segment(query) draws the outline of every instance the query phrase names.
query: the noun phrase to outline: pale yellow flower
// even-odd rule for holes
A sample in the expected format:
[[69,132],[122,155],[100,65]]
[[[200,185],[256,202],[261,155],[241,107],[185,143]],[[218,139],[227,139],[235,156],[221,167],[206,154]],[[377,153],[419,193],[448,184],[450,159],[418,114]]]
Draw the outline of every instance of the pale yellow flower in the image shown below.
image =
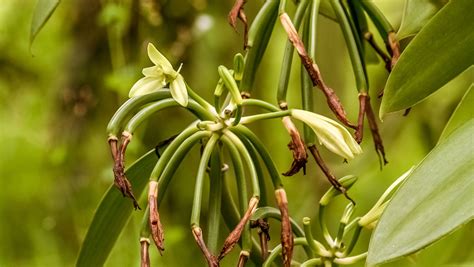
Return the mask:
[[153,44],[149,43],[147,49],[148,55],[150,59],[155,65],[155,66],[144,68],[142,71],[144,77],[139,80],[134,84],[129,93],[129,97],[133,97],[150,93],[160,89],[167,85],[169,83],[170,92],[173,98],[182,106],[187,106],[188,102],[188,96],[185,82],[181,74],[179,73],[180,69],[176,71],[173,68],[170,62],[157,50]]
[[348,159],[352,159],[357,155],[362,153],[362,149],[349,132],[341,125],[333,120],[315,113],[303,110],[295,109],[291,111],[291,116],[296,119],[301,121],[310,127],[315,133],[320,143],[321,144],[334,153],[339,155],[344,158]]

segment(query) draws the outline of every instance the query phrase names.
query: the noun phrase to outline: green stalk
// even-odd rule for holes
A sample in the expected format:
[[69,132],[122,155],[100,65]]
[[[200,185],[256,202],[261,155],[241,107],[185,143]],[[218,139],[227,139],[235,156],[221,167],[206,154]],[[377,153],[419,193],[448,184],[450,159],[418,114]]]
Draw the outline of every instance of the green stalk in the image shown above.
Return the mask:
[[148,238],[150,237],[151,231],[149,221],[150,212],[149,210],[149,206],[147,205],[145,212],[142,219],[140,231],[140,237],[143,238]]
[[350,11],[352,19],[352,22],[357,30],[360,42],[361,42],[361,50],[360,52],[363,56],[365,53],[365,51],[363,43],[365,39],[364,34],[369,32],[369,29],[364,11],[361,5],[360,1],[348,1],[348,4]]
[[[133,134],[138,126],[146,119],[165,108],[178,106],[183,107],[174,100],[170,98],[171,99],[167,99],[161,100],[150,105],[144,108],[129,120],[124,130],[132,134]],[[212,114],[207,111],[195,101],[190,99],[186,108],[188,109],[200,119],[203,120],[213,120],[216,118]]]
[[[319,0],[314,0],[311,5],[307,12],[304,25],[303,24],[302,37],[303,43],[306,44],[306,49],[309,50],[309,54],[311,58],[314,58],[314,52],[316,35],[316,26],[317,8],[314,14],[315,3],[319,4]],[[313,85],[311,80],[304,67],[301,63],[300,68],[300,78],[301,88],[302,106],[303,110],[313,111]],[[308,146],[312,144],[315,139],[315,135],[311,128],[305,124],[303,133],[304,137],[304,141]]]
[[281,0],[279,6],[279,15],[280,15],[286,12],[285,10],[286,8],[286,0]]
[[232,141],[227,136],[223,135],[221,139],[224,144],[229,152],[234,169],[234,173],[237,185],[237,189],[239,202],[239,210],[240,216],[244,216],[243,215],[247,209],[247,204],[248,199],[247,188],[245,180],[245,175],[244,166],[238,150]]
[[[282,246],[280,243],[279,245],[275,247],[269,255],[266,261],[264,262],[263,267],[270,267],[276,259],[278,255],[282,252]],[[303,237],[299,237],[294,239],[294,246],[308,245],[306,239]]]
[[240,139],[248,139],[251,144],[255,147],[263,161],[271,177],[273,186],[275,190],[284,187],[281,180],[280,175],[270,155],[262,143],[255,134],[246,127],[242,125],[237,126],[230,129],[233,133],[238,135]]
[[190,98],[194,99],[195,101],[210,113],[216,116],[218,115],[216,110],[215,107],[205,100],[191,89],[187,83],[186,86]]
[[257,99],[244,99],[242,103],[242,106],[256,106],[265,109],[269,111],[274,112],[280,111],[280,109],[273,105],[265,101],[264,101]]
[[331,0],[331,4],[334,10],[339,22],[342,31],[344,36],[349,53],[356,82],[356,86],[359,93],[366,93],[368,89],[368,85],[363,59],[359,53],[360,49],[358,48],[361,44],[358,45],[356,40],[357,32],[353,32],[351,25],[346,13],[345,14],[344,8],[340,2],[340,0]]
[[182,132],[169,144],[168,148],[164,150],[153,170],[150,175],[150,179],[154,180],[158,180],[159,177],[170,160],[173,155],[177,152],[178,148],[182,145],[184,141],[194,134],[196,134],[199,130],[196,125],[197,125],[198,121],[195,121]]
[[340,250],[346,227],[349,222],[349,220],[352,215],[354,211],[354,205],[350,202],[346,207],[340,220],[338,231],[337,235],[335,239],[335,248]]
[[[199,131],[193,135],[183,142],[181,146],[177,149],[171,158],[169,162],[167,162],[166,166],[160,176],[158,183],[159,183],[158,188],[158,200],[157,198],[158,205],[160,205],[164,196],[170,181],[184,157],[186,156],[189,151],[198,141],[211,135],[211,132],[203,131]],[[159,162],[164,160],[163,156],[159,161]],[[170,146],[167,150],[171,148],[171,144]]]
[[334,242],[333,239],[330,234],[325,221],[324,219],[325,217],[325,207],[327,206],[321,205],[319,207],[318,218],[320,227],[324,237],[329,247],[333,247],[334,246]]
[[308,260],[304,262],[299,266],[301,267],[318,266],[319,266],[323,263],[322,262],[321,258],[315,258]]
[[[221,139],[228,149],[234,167],[235,179],[236,177],[238,195],[239,203],[240,216],[244,215],[248,208],[248,200],[247,187],[245,179],[245,175],[244,166],[241,159],[238,148],[233,142],[227,135],[223,135]],[[244,229],[241,236],[242,244],[241,246],[243,250],[250,251],[251,245],[251,238],[249,230],[250,230],[248,223]]]
[[319,8],[321,1],[322,0],[312,0],[311,7],[311,11],[309,15],[310,19],[309,28],[308,48],[308,54],[310,58],[315,59],[316,55],[316,49],[317,27],[317,20],[319,12]]
[[109,136],[116,136],[120,134],[122,130],[123,125],[128,117],[134,113],[142,106],[148,103],[167,98],[171,98],[170,90],[166,89],[161,89],[157,91],[149,94],[143,95],[136,97],[134,97],[128,100],[123,104],[119,108],[112,117],[108,124],[107,129]]
[[243,110],[242,111],[242,106],[241,104],[237,104],[236,109],[236,111],[234,119],[232,123],[233,126],[238,125],[241,119]]
[[230,139],[230,140],[239,152],[241,157],[245,160],[243,161],[245,161],[250,173],[250,178],[252,185],[253,195],[251,196],[255,197],[260,198],[260,196],[259,181],[258,183],[259,178],[255,169],[255,165],[254,165],[251,157],[247,151],[246,147],[245,146],[242,142],[233,132],[226,130],[224,132],[224,140],[228,138]]
[[240,86],[241,91],[244,93],[251,93],[257,72],[259,66],[264,53],[269,42],[278,13],[279,0],[267,0],[258,13],[249,29],[248,36],[248,42],[247,44],[249,49],[245,57],[245,63],[242,80]]
[[[222,207],[222,212],[221,212],[224,217],[225,221],[230,222],[235,222],[231,225],[229,225],[229,229],[233,230],[235,226],[240,220],[240,214],[239,209],[236,204],[233,198],[232,197],[232,193],[230,187],[229,181],[230,177],[224,176],[223,179],[223,184]],[[238,179],[237,175],[244,175],[239,172],[243,170],[238,170],[235,165],[234,167],[234,175],[236,175],[235,179],[237,180]]]
[[345,238],[348,233],[357,226],[359,221],[361,217],[357,217],[352,220],[352,221],[348,223],[344,230],[343,238]]
[[393,27],[383,14],[371,0],[359,0],[362,5],[362,6],[369,16],[375,25],[379,33],[382,37],[386,41],[389,33],[394,31]]
[[348,255],[351,253],[355,246],[357,242],[361,232],[362,228],[358,223],[355,229],[351,240],[347,248],[344,252],[344,255]]
[[260,194],[260,206],[268,206],[265,179],[260,163],[258,154],[254,146],[246,139],[242,139],[241,141],[243,142],[248,152],[252,159],[252,161],[255,166],[256,171],[259,182]]
[[[291,41],[287,40],[284,53],[281,67],[280,76],[277,92],[277,97],[278,105],[283,109],[287,109],[287,103],[286,99],[291,70],[294,47]],[[301,2],[299,3],[293,19],[294,26],[298,29],[300,26],[302,21],[305,14],[306,8],[308,4],[308,0],[301,0]],[[280,14],[285,13],[284,7],[286,1],[280,1]]]
[[355,7],[356,3],[353,1],[340,0],[340,4],[344,11],[346,17],[349,23],[353,36],[362,59],[363,64],[365,64],[364,57],[364,52],[363,39],[364,41],[363,33],[368,31],[366,19],[362,9],[357,10]]
[[304,218],[303,219],[303,227],[305,235],[304,237],[305,237],[307,241],[309,246],[312,250],[312,252],[316,253],[318,255],[325,257],[330,257],[333,255],[324,247],[325,246],[313,238],[312,232],[311,229],[311,222],[310,218],[306,217]]
[[221,166],[222,166],[219,148],[217,146],[213,152],[211,156],[210,171],[209,175],[210,179],[210,188],[208,208],[208,233],[207,244],[210,251],[215,254],[218,253],[219,246],[218,248],[220,225],[220,218],[222,194],[222,177]]
[[149,266],[150,261],[149,252],[150,241],[151,229],[149,222],[150,214],[150,209],[148,205],[147,206],[144,216],[143,216],[141,224],[140,236],[139,240],[140,244],[140,250],[141,266]]
[[206,171],[211,154],[219,138],[219,134],[212,134],[205,147],[203,151],[198,169],[196,178],[194,196],[192,210],[191,219],[190,223],[192,227],[199,226],[202,197],[203,182]]
[[279,118],[292,115],[291,114],[291,110],[286,110],[282,111],[272,112],[267,113],[259,114],[258,115],[246,116],[241,119],[241,124],[245,124],[250,123],[257,121],[269,119]]

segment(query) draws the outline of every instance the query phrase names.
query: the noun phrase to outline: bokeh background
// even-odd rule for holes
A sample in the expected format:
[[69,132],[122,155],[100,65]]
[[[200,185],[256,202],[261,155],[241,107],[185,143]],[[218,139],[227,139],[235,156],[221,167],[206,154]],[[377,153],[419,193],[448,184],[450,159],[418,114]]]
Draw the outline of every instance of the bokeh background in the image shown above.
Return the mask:
[[[164,0],[97,0],[63,1],[32,45],[28,38],[35,0],[2,0],[0,7],[0,266],[73,266],[82,241],[101,197],[113,182],[112,163],[107,145],[105,128],[114,111],[126,100],[131,85],[140,78],[142,68],[151,65],[146,54],[146,44],[151,41],[176,66],[183,62],[182,73],[188,83],[209,100],[218,78],[217,65],[231,66],[233,55],[242,51],[242,29],[237,33],[228,26],[226,18],[233,1],[199,0],[176,1]],[[359,180],[349,193],[358,203],[356,214],[363,215],[392,181],[423,158],[433,147],[462,93],[445,88],[414,108],[409,115],[389,114],[380,126],[390,163],[381,170],[369,134],[364,139],[362,156],[346,164],[323,149],[322,153],[337,176],[352,174],[359,176]],[[181,165],[163,205],[162,216],[166,234],[166,250],[162,258],[153,249],[152,260],[155,266],[203,266],[204,262],[190,232],[189,225],[194,178],[199,152],[196,148]],[[357,118],[357,96],[349,60],[340,30],[335,22],[320,15],[318,34],[317,60],[327,83],[338,92],[353,122]],[[474,262],[472,247],[474,241],[473,224],[471,223],[422,252],[386,266],[460,266]],[[305,215],[314,218],[317,213],[319,198],[330,186],[311,160],[305,177],[301,174],[284,179],[290,203],[289,208],[293,217],[300,222]],[[159,142],[180,131],[192,118],[180,110],[166,110],[140,128],[127,153],[128,165]],[[275,103],[278,77],[285,40],[281,27],[277,25],[259,72],[255,96]],[[143,211],[136,211],[126,226],[107,262],[107,266],[139,266],[138,230]],[[286,171],[292,160],[286,146],[289,139],[278,119],[253,126],[270,151],[281,172]],[[387,75],[381,61],[369,66],[371,91],[375,105],[380,105],[376,95],[383,88]],[[404,0],[383,1],[379,0],[378,4],[395,26],[400,24]],[[295,68],[291,79],[289,105],[300,108],[299,91],[299,68]],[[341,198],[332,204],[328,219],[329,228],[334,232],[346,201]],[[318,91],[315,95],[316,110],[331,117],[322,94]],[[251,22],[263,1],[248,1],[245,9]],[[365,230],[355,252],[364,252],[367,248],[370,234]],[[237,252],[223,262],[223,266],[234,266]],[[278,224],[273,223],[273,244],[278,240]],[[464,82],[459,78],[445,87]],[[322,237],[314,224],[315,236]],[[289,13],[295,9],[289,4]],[[300,64],[297,56],[293,63]]]

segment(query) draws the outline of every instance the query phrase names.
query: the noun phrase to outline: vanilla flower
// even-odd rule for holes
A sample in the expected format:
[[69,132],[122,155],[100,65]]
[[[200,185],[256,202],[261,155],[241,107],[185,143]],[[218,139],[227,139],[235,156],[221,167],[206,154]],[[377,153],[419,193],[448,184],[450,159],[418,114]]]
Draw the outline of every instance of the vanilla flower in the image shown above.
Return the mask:
[[326,117],[307,111],[295,109],[291,111],[291,116],[296,119],[301,121],[310,127],[315,133],[320,143],[334,153],[337,154],[346,159],[352,159],[357,155],[362,153],[362,149],[349,132],[340,124]]
[[359,225],[368,229],[373,229],[377,223],[381,216],[383,212],[391,200],[394,194],[402,184],[406,181],[408,177],[413,171],[415,167],[412,167],[398,178],[389,186],[376,203],[365,215],[361,217],[358,223]]
[[150,59],[155,65],[155,66],[144,68],[142,72],[145,77],[142,78],[134,84],[129,93],[129,97],[133,97],[150,93],[162,88],[169,83],[169,87],[171,95],[176,102],[183,106],[187,106],[188,102],[188,96],[185,82],[181,74],[179,73],[180,69],[176,71],[173,68],[170,62],[157,50],[153,44],[149,43],[147,49],[148,55]]

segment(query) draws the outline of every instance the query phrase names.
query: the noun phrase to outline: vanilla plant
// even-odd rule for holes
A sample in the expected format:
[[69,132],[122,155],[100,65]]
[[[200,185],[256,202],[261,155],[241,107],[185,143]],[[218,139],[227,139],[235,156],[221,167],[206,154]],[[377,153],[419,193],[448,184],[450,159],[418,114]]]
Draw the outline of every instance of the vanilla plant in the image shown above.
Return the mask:
[[[344,127],[333,120],[311,112],[293,109],[283,110],[262,100],[243,98],[239,86],[244,68],[244,61],[242,55],[236,55],[233,71],[224,66],[218,66],[219,79],[215,92],[214,106],[199,96],[187,85],[179,72],[173,70],[167,59],[150,44],[148,48],[149,56],[156,66],[144,69],[145,77],[135,84],[131,93],[132,97],[119,108],[110,121],[108,128],[109,136],[108,140],[114,161],[115,184],[125,196],[132,198],[135,208],[140,208],[137,202],[132,188],[124,173],[126,149],[139,125],[152,115],[166,108],[173,107],[184,108],[195,116],[196,120],[192,122],[176,136],[162,154],[149,178],[148,203],[142,228],[140,240],[142,248],[142,266],[149,266],[148,249],[151,238],[160,252],[164,251],[164,233],[158,210],[169,185],[177,168],[193,146],[202,144],[202,153],[195,179],[195,186],[191,217],[191,231],[209,266],[218,266],[220,262],[234,247],[241,239],[240,265],[250,257],[252,240],[249,221],[257,208],[263,206],[268,206],[264,185],[266,179],[258,162],[262,159],[271,179],[277,204],[281,215],[281,237],[283,260],[286,267],[291,263],[293,244],[293,233],[289,215],[287,198],[279,172],[274,164],[271,156],[257,136],[246,125],[268,119],[281,118],[292,118],[301,121],[313,129],[320,143],[333,152],[347,159],[351,159],[363,151]],[[208,237],[205,241],[201,222],[201,215],[203,184],[208,167],[211,178],[219,183],[225,152],[230,155],[238,190],[239,220],[218,251],[219,205],[218,197],[209,202]],[[245,112],[246,106],[254,106],[262,108],[266,112],[250,115]],[[209,198],[223,194],[223,188],[212,184]],[[224,192],[230,204],[235,201],[229,192]],[[247,193],[247,183],[250,183],[251,193]]]

